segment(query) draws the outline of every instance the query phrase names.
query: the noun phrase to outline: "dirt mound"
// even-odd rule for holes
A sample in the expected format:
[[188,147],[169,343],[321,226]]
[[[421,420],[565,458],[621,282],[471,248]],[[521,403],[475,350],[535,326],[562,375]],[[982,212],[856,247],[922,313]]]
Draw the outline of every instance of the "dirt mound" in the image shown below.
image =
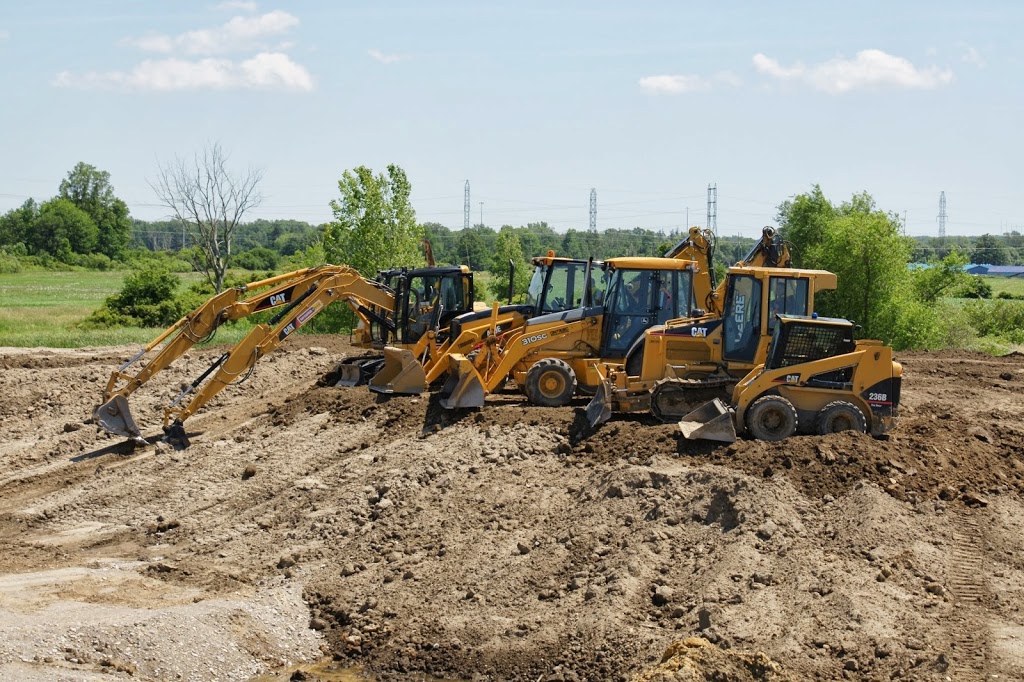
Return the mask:
[[[1024,443],[1023,359],[946,353],[907,355],[901,423],[885,441],[851,433],[797,437],[778,445],[742,440],[730,446],[683,440],[676,427],[641,418],[617,419],[591,431],[582,415],[586,400],[559,410],[529,407],[515,392],[490,396],[484,410],[443,411],[434,396],[388,398],[360,389],[317,387],[316,380],[352,349],[342,338],[302,339],[261,361],[247,382],[231,385],[187,423],[193,446],[181,452],[160,444],[136,448],[98,431],[88,418],[112,370],[133,352],[1,352],[0,410],[0,570],[9,577],[71,568],[70,587],[45,588],[54,608],[102,598],[110,617],[141,618],[139,609],[159,611],[174,594],[176,614],[203,613],[220,637],[202,675],[234,680],[238,671],[266,672],[318,658],[317,647],[374,679],[399,680],[421,673],[444,679],[603,680],[689,671],[703,679],[756,679],[758,668],[784,679],[970,679],[971,675],[1024,676],[1024,506],[1020,492]],[[37,637],[41,600],[5,612],[0,676],[99,674],[102,657],[136,667],[140,680],[194,671],[167,663],[190,657],[188,643],[175,636],[179,615],[149,619],[150,636],[128,640],[109,621],[84,619],[53,637]],[[148,436],[158,436],[163,407],[218,356],[218,350],[192,351],[131,397],[133,414]],[[309,610],[298,623],[293,603],[280,604],[288,618],[276,623],[265,609],[239,615],[239,604],[274,604],[301,594]],[[80,585],[77,577],[111,564],[120,566],[118,589]],[[82,647],[95,639],[104,650],[85,658]],[[682,642],[662,664],[662,654],[672,642]]]
[[688,638],[682,641],[672,643],[666,650],[660,663],[653,669],[640,673],[632,678],[633,682],[736,682],[781,680],[785,679],[780,666],[762,653],[746,654],[721,650],[702,638]]

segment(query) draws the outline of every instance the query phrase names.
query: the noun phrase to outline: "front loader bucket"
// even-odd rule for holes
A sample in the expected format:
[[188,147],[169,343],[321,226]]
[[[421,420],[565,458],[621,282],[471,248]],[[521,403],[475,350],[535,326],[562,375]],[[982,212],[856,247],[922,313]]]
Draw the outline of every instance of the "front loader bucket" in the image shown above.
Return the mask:
[[388,394],[397,394],[419,395],[426,387],[426,379],[424,370],[422,365],[411,351],[392,347],[384,347],[384,367],[372,377],[368,383],[369,389],[374,392]]
[[135,441],[143,441],[141,431],[132,418],[127,400],[123,395],[118,394],[106,402],[94,408],[93,416],[97,424],[111,434],[124,436]]
[[608,380],[602,380],[598,385],[593,398],[587,406],[586,411],[586,415],[589,423],[592,428],[609,420],[612,414],[611,398],[613,390]]
[[451,355],[449,361],[448,378],[440,393],[440,404],[446,409],[482,407],[484,403],[485,394],[483,382],[471,360],[461,355]]
[[679,426],[684,437],[688,439],[702,439],[726,442],[731,443],[736,441],[736,432],[733,420],[733,412],[724,402],[716,398],[684,416],[679,422]]

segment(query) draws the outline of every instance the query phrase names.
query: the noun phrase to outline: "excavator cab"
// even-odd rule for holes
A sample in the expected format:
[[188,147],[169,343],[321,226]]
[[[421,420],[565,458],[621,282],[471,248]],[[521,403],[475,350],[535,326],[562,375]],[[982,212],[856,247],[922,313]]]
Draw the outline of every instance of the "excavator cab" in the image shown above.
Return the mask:
[[604,279],[607,287],[607,302],[600,356],[605,358],[624,357],[629,349],[648,327],[689,314],[691,297],[691,275],[689,271],[670,270],[630,269],[628,263],[617,259],[606,268]]

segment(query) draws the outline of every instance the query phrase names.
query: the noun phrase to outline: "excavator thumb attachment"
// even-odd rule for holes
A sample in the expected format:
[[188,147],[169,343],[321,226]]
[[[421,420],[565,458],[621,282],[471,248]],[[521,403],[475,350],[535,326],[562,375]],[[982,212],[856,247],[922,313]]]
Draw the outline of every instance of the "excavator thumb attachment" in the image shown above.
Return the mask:
[[485,392],[483,382],[472,361],[463,355],[453,353],[449,358],[448,378],[440,393],[440,404],[446,409],[481,407],[484,405]]
[[384,367],[373,376],[368,383],[369,389],[374,392],[386,394],[399,394],[418,395],[426,389],[426,376],[422,365],[410,350],[387,346],[383,349],[384,355]]
[[726,442],[735,442],[737,436],[733,420],[733,411],[722,401],[716,398],[684,416],[679,422],[679,426],[684,437],[688,439],[702,439]]
[[610,380],[601,380],[598,385],[593,398],[586,408],[586,415],[589,423],[592,428],[609,420],[612,415],[612,411],[611,398],[613,390]]
[[127,400],[123,395],[116,395],[106,402],[94,408],[93,417],[98,425],[111,434],[124,436],[138,443],[146,443],[142,436],[141,431],[132,418]]

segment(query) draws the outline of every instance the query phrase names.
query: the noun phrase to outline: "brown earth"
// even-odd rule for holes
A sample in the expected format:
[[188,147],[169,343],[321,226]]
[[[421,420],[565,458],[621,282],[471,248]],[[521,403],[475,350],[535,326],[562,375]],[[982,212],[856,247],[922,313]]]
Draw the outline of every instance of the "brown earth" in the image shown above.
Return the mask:
[[[767,680],[1024,678],[1024,356],[906,354],[902,420],[886,441],[849,433],[770,444],[744,440],[730,446],[683,441],[674,427],[634,418],[587,430],[579,406],[561,409],[527,408],[515,393],[495,396],[483,411],[445,412],[427,397],[381,399],[363,389],[317,388],[315,380],[351,349],[343,339],[305,337],[261,362],[247,383],[230,387],[188,423],[193,446],[180,452],[162,444],[135,448],[98,430],[88,418],[112,369],[134,349],[0,350],[0,679],[288,679],[295,665],[329,656],[363,669],[367,679],[592,680]],[[194,350],[132,397],[133,413],[148,436],[158,437],[161,409],[219,353]]]

